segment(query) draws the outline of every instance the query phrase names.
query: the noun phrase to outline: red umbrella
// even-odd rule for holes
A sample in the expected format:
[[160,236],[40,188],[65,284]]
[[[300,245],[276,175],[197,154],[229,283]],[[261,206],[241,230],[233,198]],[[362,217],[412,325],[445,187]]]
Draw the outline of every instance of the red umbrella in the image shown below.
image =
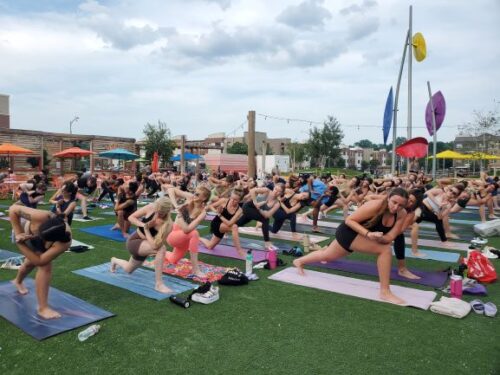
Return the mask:
[[421,137],[417,137],[409,140],[404,143],[396,148],[396,153],[401,156],[407,158],[421,158],[427,155],[428,147],[428,142],[425,138]]
[[54,157],[65,158],[72,158],[77,157],[88,156],[95,153],[91,151],[82,149],[77,147],[72,147],[57,153],[53,155]]
[[155,151],[153,155],[152,165],[151,166],[152,172],[159,172],[159,157],[158,152]]

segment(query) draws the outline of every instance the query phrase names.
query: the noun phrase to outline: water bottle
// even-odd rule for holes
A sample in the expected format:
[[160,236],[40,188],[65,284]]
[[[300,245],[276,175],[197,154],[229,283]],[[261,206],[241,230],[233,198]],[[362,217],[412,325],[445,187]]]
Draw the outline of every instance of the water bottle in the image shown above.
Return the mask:
[[267,252],[267,258],[269,262],[269,268],[272,270],[276,268],[277,266],[277,252],[274,250],[272,249]]
[[452,274],[450,278],[450,293],[451,297],[461,299],[462,295],[462,277],[458,275]]
[[187,309],[188,308],[190,307],[190,301],[187,299],[172,295],[169,299],[171,302]]
[[310,249],[310,241],[309,236],[308,234],[304,234],[303,239],[303,243],[304,253],[309,253]]
[[100,330],[101,326],[97,324],[93,324],[84,330],[79,333],[78,336],[79,341],[82,342],[86,340],[90,337],[94,335]]
[[248,250],[247,253],[245,260],[245,271],[246,275],[248,275],[252,274],[253,261],[253,257],[252,250]]

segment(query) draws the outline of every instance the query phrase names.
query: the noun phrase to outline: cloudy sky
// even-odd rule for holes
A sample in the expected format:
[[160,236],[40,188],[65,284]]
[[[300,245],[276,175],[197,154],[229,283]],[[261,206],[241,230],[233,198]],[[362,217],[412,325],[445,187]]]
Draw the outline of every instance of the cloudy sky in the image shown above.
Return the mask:
[[[75,133],[123,136],[141,138],[145,123],[166,122],[174,135],[186,134],[189,139],[199,139],[218,131],[239,135],[248,111],[254,109],[258,113],[256,128],[272,137],[286,136],[296,140],[306,139],[310,123],[278,120],[263,115],[322,123],[329,114],[335,116],[343,125],[346,144],[364,138],[382,143],[381,125],[386,98],[391,85],[395,87],[408,23],[409,2],[400,0],[274,0],[51,0],[0,0],[0,93],[10,95],[11,128],[68,132],[70,120],[76,115],[81,118],[73,127]],[[447,116],[438,136],[443,141],[452,140],[458,131],[458,126],[472,120],[472,110],[486,111],[498,109],[500,98],[500,0],[419,0],[413,7],[413,32],[422,31],[427,43],[428,57],[422,63],[413,62],[413,136],[428,136],[423,116],[428,97],[426,82],[430,80],[433,91],[442,90],[447,102]],[[407,125],[407,74],[405,69],[400,100],[399,125]],[[400,129],[398,135],[406,136],[406,129]]]

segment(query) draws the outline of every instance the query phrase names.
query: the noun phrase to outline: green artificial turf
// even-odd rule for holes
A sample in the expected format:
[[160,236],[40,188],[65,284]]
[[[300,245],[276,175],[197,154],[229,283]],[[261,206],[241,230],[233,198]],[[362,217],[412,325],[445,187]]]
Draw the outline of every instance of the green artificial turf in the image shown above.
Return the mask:
[[[495,374],[500,367],[499,319],[472,314],[459,320],[425,311],[386,304],[273,281],[266,278],[276,271],[258,270],[259,280],[242,287],[221,286],[220,301],[210,305],[193,304],[192,308],[184,309],[165,300],[158,302],[115,287],[75,275],[70,271],[109,261],[111,256],[129,258],[123,243],[110,241],[81,232],[78,227],[108,224],[114,219],[104,215],[102,221],[73,224],[74,238],[93,245],[96,249],[81,253],[64,253],[55,261],[52,286],[115,313],[116,317],[102,321],[101,332],[82,343],[77,340],[78,329],[38,342],[5,320],[0,318],[0,374],[126,374],[130,373],[151,374],[454,374]],[[426,270],[442,270],[450,264],[409,258],[408,266]],[[16,251],[15,246],[10,243],[10,224],[0,219],[0,248]],[[245,267],[242,261],[211,257],[200,254],[200,260],[216,265]],[[487,286],[489,295],[481,299],[500,305],[500,286],[496,283]],[[0,281],[12,279],[16,271],[0,270]],[[490,238],[492,246],[500,246],[500,238]],[[352,254],[353,259],[373,259],[373,257]],[[431,289],[410,284],[398,283],[412,288]],[[281,256],[289,265],[294,258]],[[91,214],[97,216],[100,210],[94,209]],[[500,260],[492,260],[496,266]]]

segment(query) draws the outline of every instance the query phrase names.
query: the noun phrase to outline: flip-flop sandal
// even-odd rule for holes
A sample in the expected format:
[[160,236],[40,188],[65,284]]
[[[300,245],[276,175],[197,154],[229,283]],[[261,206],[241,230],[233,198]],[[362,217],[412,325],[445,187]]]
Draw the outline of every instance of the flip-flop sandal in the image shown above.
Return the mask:
[[496,305],[491,302],[487,302],[489,303],[484,304],[484,314],[489,317],[495,317],[497,313],[497,309]]
[[485,306],[483,302],[480,300],[474,300],[470,302],[471,307],[474,312],[478,314],[484,314],[485,310]]

